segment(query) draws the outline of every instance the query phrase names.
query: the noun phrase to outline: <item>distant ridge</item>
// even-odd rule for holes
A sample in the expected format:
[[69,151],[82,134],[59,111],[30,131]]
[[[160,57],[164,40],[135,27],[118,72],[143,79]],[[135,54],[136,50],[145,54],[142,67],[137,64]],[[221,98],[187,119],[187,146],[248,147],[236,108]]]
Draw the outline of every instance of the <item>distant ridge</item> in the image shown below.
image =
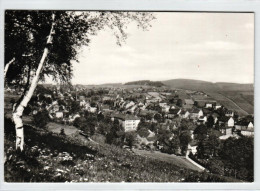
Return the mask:
[[237,83],[221,82],[214,83],[206,81],[197,80],[185,79],[174,79],[170,80],[162,81],[162,83],[172,88],[183,89],[192,90],[196,90],[209,92],[228,91],[252,91],[255,89],[254,88],[253,84],[241,84]]
[[139,80],[141,81],[138,81],[128,82],[123,85],[139,85],[146,86],[150,86],[161,87],[166,85],[161,82],[162,81],[157,81],[143,80]]

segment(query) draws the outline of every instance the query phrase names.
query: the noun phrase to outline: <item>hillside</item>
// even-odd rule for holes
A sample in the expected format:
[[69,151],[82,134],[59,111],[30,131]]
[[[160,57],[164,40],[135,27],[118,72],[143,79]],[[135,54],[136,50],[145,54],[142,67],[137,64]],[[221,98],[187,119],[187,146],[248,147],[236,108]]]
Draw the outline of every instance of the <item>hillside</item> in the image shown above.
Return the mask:
[[26,143],[26,150],[22,153],[15,152],[15,137],[14,128],[10,120],[6,118],[5,123],[5,150],[6,160],[4,166],[6,182],[96,182],[150,182],[197,182],[198,180],[202,182],[208,181],[213,182],[233,182],[238,180],[204,172],[199,172],[189,169],[185,166],[176,165],[173,161],[166,161],[162,159],[136,154],[134,152],[111,145],[98,143],[94,141],[84,141],[76,135],[66,136],[53,133],[30,126],[25,125]]
[[199,80],[181,79],[174,79],[172,80],[163,81],[161,82],[170,87],[178,89],[183,89],[199,91],[211,92],[228,91],[252,91],[255,89],[254,88],[253,84],[245,84],[231,83],[227,83],[221,82],[215,83],[204,81]]
[[125,85],[136,85],[147,86],[151,86],[160,87],[165,85],[161,82],[159,81],[142,80],[141,81],[137,81],[129,82],[125,83]]

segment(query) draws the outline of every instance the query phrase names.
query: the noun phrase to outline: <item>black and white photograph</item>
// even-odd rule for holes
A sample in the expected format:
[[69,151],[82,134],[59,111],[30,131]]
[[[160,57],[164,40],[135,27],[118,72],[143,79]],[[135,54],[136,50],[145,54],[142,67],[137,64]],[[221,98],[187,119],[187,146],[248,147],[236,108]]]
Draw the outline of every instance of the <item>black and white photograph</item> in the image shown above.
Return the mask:
[[123,11],[109,10],[28,10],[10,9],[4,11],[4,64],[3,68],[4,94],[4,150],[2,154],[4,159],[4,181],[8,183],[126,183],[130,182],[141,183],[210,183],[214,182],[229,183],[251,183],[255,181],[254,172],[254,67],[255,14],[250,12]]

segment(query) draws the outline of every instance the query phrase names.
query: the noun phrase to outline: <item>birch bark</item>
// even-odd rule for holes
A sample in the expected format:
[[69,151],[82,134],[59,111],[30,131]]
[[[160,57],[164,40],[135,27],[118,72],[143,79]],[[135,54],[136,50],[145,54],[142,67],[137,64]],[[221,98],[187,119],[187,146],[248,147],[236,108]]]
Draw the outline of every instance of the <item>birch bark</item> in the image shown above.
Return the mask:
[[4,70],[4,79],[5,79],[7,71],[8,71],[9,67],[15,60],[15,58],[14,58],[6,64]]
[[16,103],[19,105],[14,105],[13,111],[12,118],[14,122],[16,131],[16,149],[20,149],[22,152],[24,148],[24,133],[22,117],[23,113],[24,110],[31,98],[37,86],[41,72],[49,52],[49,50],[48,45],[52,43],[52,38],[53,38],[55,22],[54,23],[55,16],[53,13],[52,18],[53,20],[50,32],[47,38],[47,43],[40,61],[34,77],[33,78],[28,91],[26,92],[23,98],[20,103]]

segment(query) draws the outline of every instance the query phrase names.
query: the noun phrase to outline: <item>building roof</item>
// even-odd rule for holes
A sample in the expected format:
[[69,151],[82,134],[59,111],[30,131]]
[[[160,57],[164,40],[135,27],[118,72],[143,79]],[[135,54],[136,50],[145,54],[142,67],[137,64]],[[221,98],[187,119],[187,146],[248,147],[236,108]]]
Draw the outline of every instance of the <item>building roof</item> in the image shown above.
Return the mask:
[[192,113],[199,113],[200,111],[200,109],[196,108],[191,109],[189,112]]
[[193,105],[188,104],[186,105],[181,106],[185,109],[192,109],[193,107]]
[[184,103],[189,105],[193,105],[194,103],[195,102],[191,99],[184,99]]
[[131,115],[116,114],[115,113],[112,117],[120,119],[125,121],[126,120],[140,120],[137,116]]
[[202,110],[204,114],[208,114],[212,112],[210,110],[206,108],[202,108]]
[[180,109],[170,109],[169,113],[172,114],[178,114],[180,111]]

